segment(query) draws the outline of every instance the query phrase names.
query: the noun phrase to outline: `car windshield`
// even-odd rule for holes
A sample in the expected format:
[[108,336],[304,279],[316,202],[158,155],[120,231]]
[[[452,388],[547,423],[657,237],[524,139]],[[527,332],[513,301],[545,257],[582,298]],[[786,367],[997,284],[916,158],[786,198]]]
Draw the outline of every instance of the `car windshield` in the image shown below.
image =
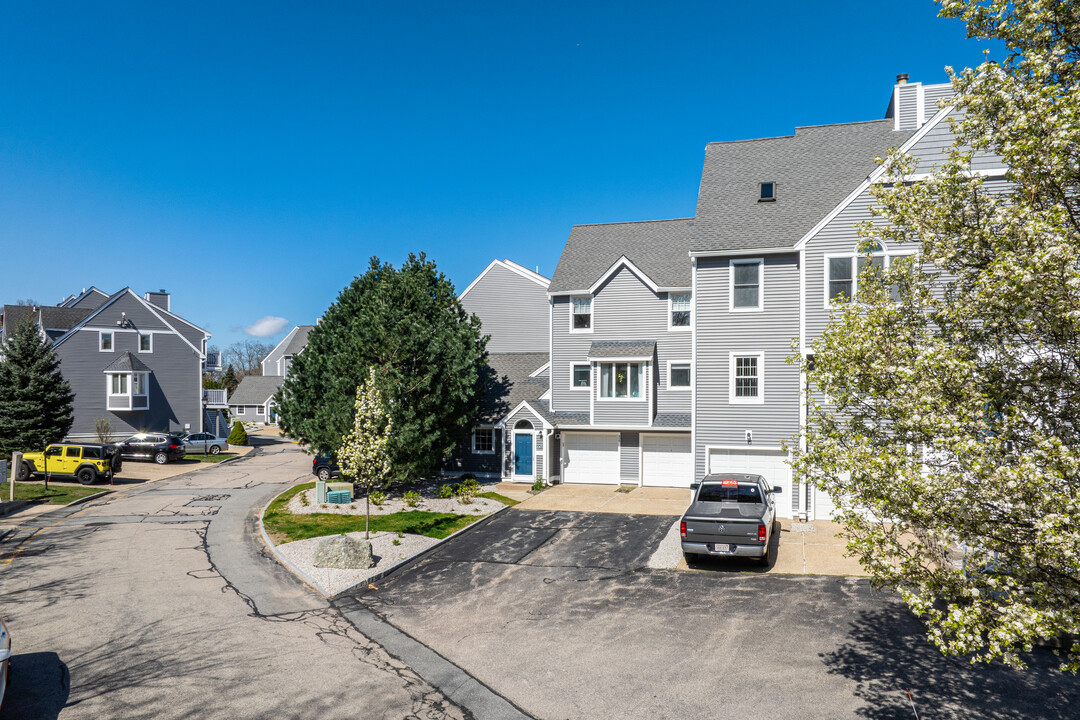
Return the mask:
[[700,488],[697,500],[701,502],[731,502],[759,504],[763,502],[760,489],[757,484],[732,484],[726,485],[718,483],[715,484],[703,484]]

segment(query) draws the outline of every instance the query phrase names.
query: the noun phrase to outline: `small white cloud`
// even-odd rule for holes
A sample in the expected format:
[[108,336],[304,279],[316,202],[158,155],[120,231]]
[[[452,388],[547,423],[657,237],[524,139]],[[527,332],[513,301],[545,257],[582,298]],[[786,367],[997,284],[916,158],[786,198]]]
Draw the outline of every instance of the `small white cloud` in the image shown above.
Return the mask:
[[287,319],[268,315],[258,320],[251,325],[244,327],[244,333],[250,336],[262,338],[269,337],[278,334],[284,330],[288,323]]

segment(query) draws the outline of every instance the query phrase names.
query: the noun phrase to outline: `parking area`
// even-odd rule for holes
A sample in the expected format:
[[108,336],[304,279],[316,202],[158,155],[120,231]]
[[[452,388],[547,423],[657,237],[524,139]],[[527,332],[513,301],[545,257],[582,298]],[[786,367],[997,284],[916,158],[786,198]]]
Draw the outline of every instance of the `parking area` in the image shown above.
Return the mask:
[[844,717],[913,718],[906,693],[909,689],[921,712],[931,709],[938,718],[1063,717],[1080,699],[1080,686],[1055,671],[1055,657],[1043,651],[1031,656],[1032,670],[1018,673],[999,666],[971,666],[962,659],[946,659],[926,640],[921,624],[891,594],[874,591],[866,579],[743,572],[683,572],[649,569],[646,563],[674,519],[669,516],[508,509],[455,537],[402,570],[350,596],[457,665],[536,718],[599,717],[642,718],[703,716],[831,718]]

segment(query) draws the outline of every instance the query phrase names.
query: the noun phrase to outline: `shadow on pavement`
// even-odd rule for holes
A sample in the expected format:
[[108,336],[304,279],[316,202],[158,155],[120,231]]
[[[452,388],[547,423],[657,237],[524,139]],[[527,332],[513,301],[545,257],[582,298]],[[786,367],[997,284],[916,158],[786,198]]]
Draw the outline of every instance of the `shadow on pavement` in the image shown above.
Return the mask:
[[927,639],[923,625],[900,605],[896,611],[862,611],[852,622],[849,641],[834,651],[820,656],[829,673],[846,677],[853,681],[855,695],[864,702],[858,716],[878,720],[909,720],[915,716],[906,693],[909,688],[919,717],[948,718],[985,718],[993,720],[1016,720],[1032,718],[1057,718],[1073,716],[1080,701],[1080,688],[1074,676],[1057,671],[1058,659],[1048,650],[1039,650],[1024,657],[1029,666],[1026,671],[1014,670],[999,663],[973,665],[961,658],[947,658]]
[[16,718],[28,720],[44,720],[57,718],[60,712],[67,704],[70,686],[69,670],[56,653],[50,652],[15,654],[12,658],[8,684],[0,711],[0,720],[12,720]]

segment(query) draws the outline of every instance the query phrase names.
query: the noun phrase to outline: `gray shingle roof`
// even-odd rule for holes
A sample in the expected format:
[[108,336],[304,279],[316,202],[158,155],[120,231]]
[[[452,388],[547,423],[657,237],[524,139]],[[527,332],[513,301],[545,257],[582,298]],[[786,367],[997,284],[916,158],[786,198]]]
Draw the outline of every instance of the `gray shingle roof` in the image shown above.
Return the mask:
[[549,400],[536,400],[529,403],[531,407],[542,415],[547,422],[553,426],[557,427],[561,425],[586,425],[590,424],[590,420],[589,413],[551,412]]
[[623,256],[643,272],[659,287],[691,287],[691,268],[688,256],[692,219],[685,218],[657,221],[580,225],[573,226],[549,286],[549,292],[585,291]]
[[250,375],[243,378],[237,388],[228,398],[228,405],[262,405],[273,395],[284,381],[284,377],[274,376],[256,376]]
[[33,311],[37,316],[39,312],[41,321],[46,329],[59,329],[68,330],[74,327],[92,313],[93,309],[60,307],[54,306],[37,307],[14,305],[5,305],[3,309],[4,325],[9,334],[21,319]]
[[646,341],[592,341],[588,354],[588,360],[611,358],[622,358],[626,359],[651,358],[655,352],[656,343],[653,339]]
[[545,377],[530,378],[530,375],[548,362],[548,353],[494,353],[489,355],[486,391],[480,402],[479,419],[482,423],[495,424],[522,402],[539,398],[549,388],[549,379]]
[[[892,119],[866,122],[796,128],[795,135],[744,141],[712,143],[707,145],[696,213],[690,243],[690,252],[784,248],[793,246],[876,168],[874,156],[884,156],[889,148],[900,146],[914,131],[894,131]],[[775,202],[758,202],[761,182],[775,182]]]
[[308,341],[308,337],[311,331],[316,326],[312,325],[301,325],[284,351],[282,355],[298,355],[306,346]]
[[688,428],[689,429],[691,425],[691,415],[688,413],[658,413],[653,420],[653,427]]
[[103,372],[150,372],[150,368],[128,351],[125,351],[111,363],[105,367]]

